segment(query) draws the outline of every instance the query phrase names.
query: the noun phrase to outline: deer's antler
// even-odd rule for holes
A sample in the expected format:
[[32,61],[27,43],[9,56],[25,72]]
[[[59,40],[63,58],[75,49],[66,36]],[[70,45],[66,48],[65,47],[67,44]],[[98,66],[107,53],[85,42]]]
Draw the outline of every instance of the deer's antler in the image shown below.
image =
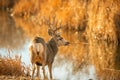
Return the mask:
[[48,33],[51,37],[52,36],[56,35],[58,30],[62,28],[61,21],[58,27],[58,20],[56,20],[56,16],[54,16],[52,17],[52,21],[51,23],[50,16],[47,20],[44,16],[44,21],[46,25],[48,25],[49,28]]

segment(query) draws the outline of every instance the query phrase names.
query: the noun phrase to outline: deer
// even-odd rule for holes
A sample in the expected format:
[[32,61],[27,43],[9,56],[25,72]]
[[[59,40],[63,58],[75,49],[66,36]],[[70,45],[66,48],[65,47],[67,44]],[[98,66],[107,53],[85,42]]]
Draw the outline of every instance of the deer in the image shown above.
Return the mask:
[[[49,28],[48,33],[51,37],[49,41],[45,42],[44,38],[43,38],[39,36],[37,36],[34,38],[33,39],[29,48],[30,54],[30,58],[32,65],[32,79],[33,79],[35,71],[35,70],[37,67],[37,75],[35,76],[40,77],[39,73],[40,69],[40,66],[42,66],[43,73],[44,77],[44,80],[46,80],[45,71],[45,66],[48,66],[49,71],[48,69],[50,76],[49,74],[50,80],[53,80],[52,71],[52,65],[54,61],[54,59],[56,55],[59,50],[59,47],[62,46],[66,46],[70,44],[70,43],[63,38],[60,34],[61,33],[56,32],[60,29],[61,29],[61,24],[58,26],[60,27],[54,28],[56,25],[55,21],[55,17],[54,16],[52,23],[51,23],[49,19],[47,20],[46,21]],[[34,67],[36,66],[36,68]]]

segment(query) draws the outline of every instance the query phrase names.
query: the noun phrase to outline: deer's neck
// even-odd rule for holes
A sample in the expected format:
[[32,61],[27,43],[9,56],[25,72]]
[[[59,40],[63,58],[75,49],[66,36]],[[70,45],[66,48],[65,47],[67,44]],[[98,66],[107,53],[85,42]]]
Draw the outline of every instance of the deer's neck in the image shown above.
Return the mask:
[[48,47],[50,50],[54,55],[58,52],[58,47],[56,41],[52,38],[48,43]]

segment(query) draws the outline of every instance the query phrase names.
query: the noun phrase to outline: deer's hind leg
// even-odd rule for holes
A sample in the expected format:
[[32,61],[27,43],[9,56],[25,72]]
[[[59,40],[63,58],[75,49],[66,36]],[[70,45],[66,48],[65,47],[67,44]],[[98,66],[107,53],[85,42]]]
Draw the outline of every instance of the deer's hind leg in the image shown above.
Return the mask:
[[40,73],[39,75],[40,71],[40,66],[39,65],[35,65],[37,66],[37,75],[36,75],[39,79],[40,77]]
[[44,80],[46,80],[45,69],[45,64],[42,64],[42,68],[43,72]]
[[32,80],[34,78],[35,68],[35,64],[32,64]]

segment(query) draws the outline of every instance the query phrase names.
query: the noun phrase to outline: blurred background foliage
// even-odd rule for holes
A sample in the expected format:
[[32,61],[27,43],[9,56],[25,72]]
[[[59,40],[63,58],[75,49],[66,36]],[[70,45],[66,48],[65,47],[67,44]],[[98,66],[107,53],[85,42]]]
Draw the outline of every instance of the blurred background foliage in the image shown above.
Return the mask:
[[112,71],[115,76],[114,71],[119,70],[120,68],[120,16],[120,1],[118,0],[11,0],[13,1],[7,0],[1,0],[0,3],[0,43],[1,43],[0,47],[5,47],[16,48],[16,46],[19,46],[24,44],[26,40],[26,37],[30,39],[31,39],[35,36],[38,35],[42,37],[47,41],[51,38],[50,37],[47,32],[48,31],[48,27],[44,22],[45,18],[50,20],[51,22],[53,16],[56,16],[56,20],[58,23],[62,22],[62,29],[59,31],[62,32],[62,36],[69,41],[70,41],[71,45],[67,47],[61,48],[60,49],[60,54],[64,55],[66,57],[71,58],[74,62],[76,71],[78,69],[85,64],[94,64],[96,68],[96,71],[100,74],[107,71],[111,72]]

